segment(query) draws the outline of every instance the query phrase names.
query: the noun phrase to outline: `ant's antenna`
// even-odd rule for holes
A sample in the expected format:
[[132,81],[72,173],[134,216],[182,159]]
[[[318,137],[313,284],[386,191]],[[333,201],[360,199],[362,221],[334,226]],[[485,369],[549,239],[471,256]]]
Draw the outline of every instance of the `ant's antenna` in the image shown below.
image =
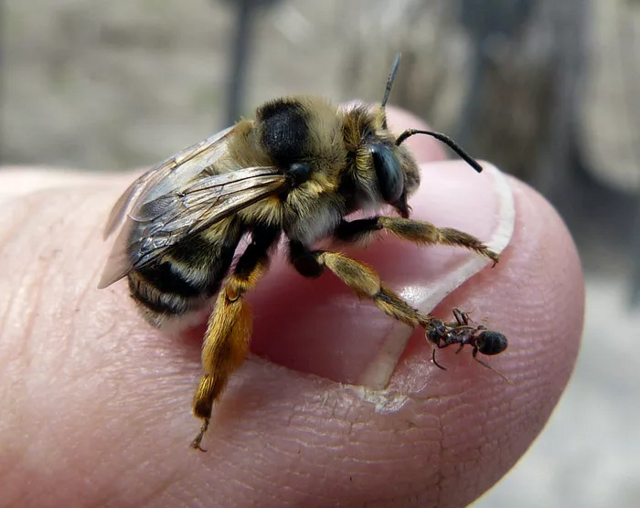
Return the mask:
[[418,134],[425,134],[433,137],[445,144],[462,158],[468,164],[479,173],[482,172],[482,166],[462,149],[457,143],[447,136],[441,133],[431,131],[412,129],[408,129],[398,136],[396,140],[396,145],[398,146],[408,138],[411,136]]
[[[490,365],[478,358],[474,354],[473,359],[485,367],[494,372],[502,378],[507,382],[512,385],[514,384],[512,380]],[[432,363],[437,367],[442,370],[449,370],[440,364],[436,359],[436,347],[433,347],[432,354]],[[459,353],[461,349],[455,352]]]
[[381,106],[384,109],[388,100],[393,83],[398,69],[400,64],[401,58],[401,53],[397,53],[389,74],[386,85],[385,90],[384,96],[382,101]]

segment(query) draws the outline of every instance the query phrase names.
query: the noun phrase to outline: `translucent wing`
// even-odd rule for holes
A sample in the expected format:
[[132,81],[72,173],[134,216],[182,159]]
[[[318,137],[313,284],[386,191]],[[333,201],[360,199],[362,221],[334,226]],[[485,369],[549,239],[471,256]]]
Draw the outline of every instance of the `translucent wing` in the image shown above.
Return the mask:
[[213,165],[217,160],[227,152],[227,137],[232,131],[234,127],[229,127],[199,143],[193,145],[177,153],[151,169],[135,181],[122,195],[113,207],[104,229],[104,238],[109,236],[124,222],[127,215],[150,200],[176,189],[182,184],[187,183],[209,166]]
[[116,204],[109,218],[105,232],[107,236],[122,224],[122,229],[118,235],[99,284],[102,289],[125,276],[131,271],[140,268],[163,254],[169,247],[242,209],[282,190],[286,181],[282,173],[274,167],[229,168],[229,160],[225,165],[225,172],[215,174],[215,164],[226,152],[226,137],[231,130],[227,130],[181,152],[140,177],[123,195]]

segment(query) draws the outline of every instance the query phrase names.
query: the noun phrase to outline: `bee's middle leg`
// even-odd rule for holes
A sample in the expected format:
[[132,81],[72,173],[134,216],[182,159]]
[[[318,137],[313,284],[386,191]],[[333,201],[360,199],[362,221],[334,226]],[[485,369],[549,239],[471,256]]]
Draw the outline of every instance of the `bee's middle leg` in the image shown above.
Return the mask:
[[299,273],[306,277],[317,277],[327,268],[352,289],[358,296],[371,299],[384,313],[414,328],[419,325],[424,325],[430,321],[431,317],[423,316],[394,292],[386,287],[381,281],[379,275],[370,267],[339,253],[323,250],[317,250],[313,251],[296,242],[290,242],[290,261]]
[[350,242],[362,240],[381,230],[386,230],[398,237],[415,243],[432,245],[439,244],[463,247],[474,251],[488,258],[497,263],[499,259],[499,255],[488,248],[477,238],[467,233],[451,228],[440,228],[428,222],[405,218],[377,216],[371,218],[348,221],[343,220],[335,231],[334,236],[341,241]]
[[193,414],[203,420],[202,428],[190,446],[202,450],[200,444],[209,424],[214,402],[223,390],[231,373],[243,363],[248,350],[252,327],[252,316],[250,306],[245,302],[244,295],[256,286],[260,277],[268,270],[269,259],[268,250],[276,242],[280,235],[280,231],[275,229],[258,229],[253,232],[252,242],[239,259],[234,271],[225,281],[219,292],[214,310],[209,319],[202,349],[202,364],[204,372],[193,399]]

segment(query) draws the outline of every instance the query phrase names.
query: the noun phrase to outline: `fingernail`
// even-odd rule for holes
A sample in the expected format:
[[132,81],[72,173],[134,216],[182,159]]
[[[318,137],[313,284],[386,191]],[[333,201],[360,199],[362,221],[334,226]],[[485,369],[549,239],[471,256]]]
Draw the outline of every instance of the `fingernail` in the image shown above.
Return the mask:
[[[303,278],[285,263],[282,248],[270,272],[251,299],[254,308],[255,324],[251,350],[257,355],[289,368],[346,383],[361,385],[374,389],[382,389],[387,385],[413,330],[385,315],[369,300],[360,300],[334,276],[326,271],[320,278],[313,280]],[[452,227],[477,236],[494,251],[500,253],[508,245],[514,229],[515,211],[511,189],[505,176],[491,164],[483,163],[484,173],[476,174],[465,164],[455,161],[433,163],[422,166],[422,185],[410,202],[413,218],[431,222],[440,227]],[[444,297],[492,262],[462,248],[441,246],[417,246],[384,234],[365,248],[339,249],[346,254],[369,265],[378,271],[383,282],[423,313],[430,313]]]

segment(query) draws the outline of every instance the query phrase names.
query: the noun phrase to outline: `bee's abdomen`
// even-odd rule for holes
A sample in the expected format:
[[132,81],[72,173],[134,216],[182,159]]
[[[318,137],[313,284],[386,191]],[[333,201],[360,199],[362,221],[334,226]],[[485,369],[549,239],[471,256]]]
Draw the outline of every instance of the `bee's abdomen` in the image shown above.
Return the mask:
[[167,319],[179,317],[190,312],[199,310],[218,290],[232,262],[234,253],[242,233],[238,226],[224,228],[218,235],[215,231],[209,230],[178,244],[157,260],[129,274],[129,285],[132,296],[138,304],[147,320],[156,326],[160,326]]

